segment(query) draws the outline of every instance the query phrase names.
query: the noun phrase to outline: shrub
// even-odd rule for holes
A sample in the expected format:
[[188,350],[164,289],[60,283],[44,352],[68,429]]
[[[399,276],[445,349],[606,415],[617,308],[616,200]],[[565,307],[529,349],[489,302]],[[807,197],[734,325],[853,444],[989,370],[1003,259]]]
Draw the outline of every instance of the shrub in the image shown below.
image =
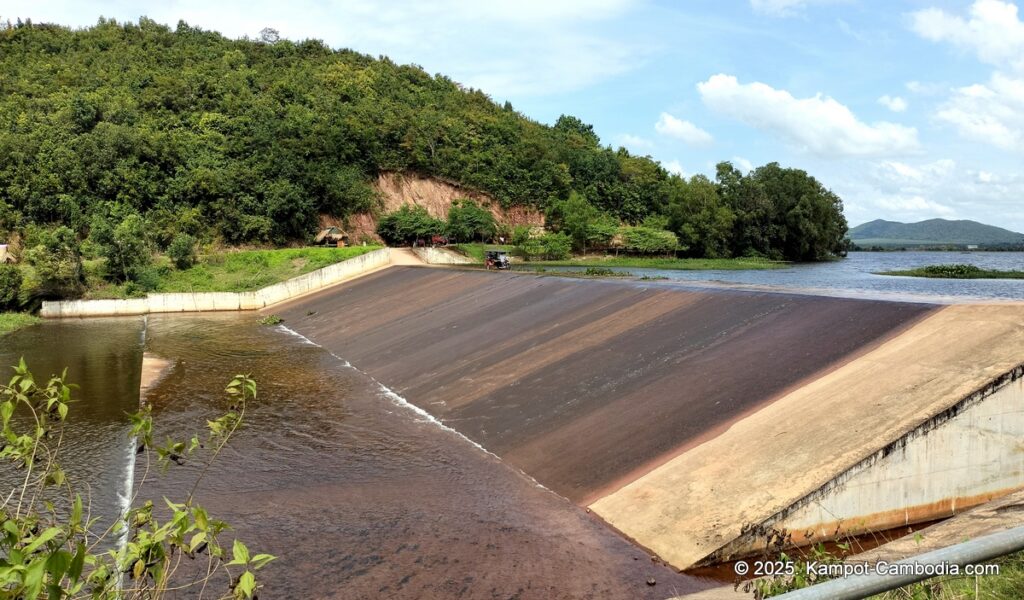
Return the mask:
[[572,245],[572,240],[566,233],[550,233],[537,237],[528,239],[520,248],[524,255],[530,260],[544,259],[547,260],[561,260],[569,257]]
[[493,238],[497,233],[497,225],[493,215],[490,211],[467,199],[462,199],[454,201],[450,208],[448,216],[447,229],[448,235],[458,241],[485,241]]
[[386,243],[394,245],[411,243],[418,239],[428,239],[433,236],[443,234],[446,227],[445,222],[430,216],[424,207],[419,206],[403,205],[400,209],[385,216],[380,220],[377,229],[377,233]]
[[17,309],[20,305],[19,296],[23,279],[22,272],[18,267],[8,264],[0,264],[0,311]]
[[942,278],[968,278],[972,276],[976,276],[982,272],[982,269],[974,265],[962,264],[953,264],[951,265],[935,265],[927,266],[922,269],[928,276]]
[[639,254],[667,254],[676,250],[679,245],[677,235],[669,231],[639,226],[635,227],[620,227],[617,235],[621,240],[621,247],[628,252]]
[[182,233],[175,236],[168,247],[167,254],[175,266],[179,269],[183,270],[189,268],[195,264],[196,260],[196,248],[197,240],[191,235]]
[[150,263],[151,257],[147,240],[146,224],[143,218],[135,212],[126,216],[115,226],[111,226],[111,218],[98,215],[93,219],[90,237],[97,245],[100,253],[106,260],[106,277],[114,281],[124,282],[137,279],[141,270]]
[[83,286],[84,275],[78,241],[73,231],[69,228],[62,226],[50,229],[33,227],[27,232],[25,248],[23,255],[26,263],[33,267],[34,277],[29,295],[47,297],[72,297],[80,294]]

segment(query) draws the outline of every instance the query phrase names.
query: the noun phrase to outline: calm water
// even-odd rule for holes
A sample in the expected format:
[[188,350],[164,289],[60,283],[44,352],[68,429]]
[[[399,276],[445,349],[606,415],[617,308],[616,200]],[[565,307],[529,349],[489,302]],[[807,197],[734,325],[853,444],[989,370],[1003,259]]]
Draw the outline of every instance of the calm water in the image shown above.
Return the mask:
[[[114,319],[51,321],[0,338],[0,362],[14,363],[21,354],[40,378],[69,365],[69,379],[81,385],[68,429],[64,466],[77,483],[92,490],[93,515],[115,516],[124,504],[123,490],[130,474],[143,498],[184,498],[203,468],[200,460],[161,473],[141,460],[133,465],[126,413],[138,409],[142,350],[169,360],[170,369],[145,396],[153,408],[156,440],[187,438],[229,407],[222,388],[234,373],[248,373],[258,381],[259,397],[247,407],[246,424],[200,483],[197,498],[215,517],[226,520],[251,549],[279,556],[264,572],[265,598],[665,598],[710,585],[652,562],[648,555],[580,509],[418,411],[343,360],[281,327],[259,326],[251,313]],[[184,577],[206,566],[185,562]],[[13,485],[13,477],[0,465],[1,483]]]
[[[1024,270],[1024,252],[854,252],[844,259],[831,262],[794,265],[784,269],[757,271],[691,271],[644,269],[615,269],[640,275],[659,276],[680,281],[775,288],[783,290],[806,291],[832,295],[946,302],[967,301],[981,299],[1024,300],[1024,280],[953,280],[882,276],[873,273],[891,270],[903,270],[928,265],[962,263],[986,268],[1008,270]],[[579,268],[564,268],[571,271]]]

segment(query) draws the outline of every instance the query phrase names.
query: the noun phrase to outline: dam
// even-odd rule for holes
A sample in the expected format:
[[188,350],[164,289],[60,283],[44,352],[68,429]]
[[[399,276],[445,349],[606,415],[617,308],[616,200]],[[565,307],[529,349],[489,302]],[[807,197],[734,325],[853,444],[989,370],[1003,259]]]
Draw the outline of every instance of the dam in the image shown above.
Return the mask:
[[[145,391],[160,436],[181,437],[219,412],[225,378],[238,371],[252,374],[261,394],[237,439],[214,465],[198,499],[252,547],[279,556],[265,571],[266,597],[663,598],[685,595],[719,584],[686,574],[685,570],[749,554],[767,530],[792,530],[795,542],[933,521],[1024,487],[1023,434],[1024,307],[1015,302],[946,304],[827,296],[705,286],[688,282],[572,278],[395,265],[264,310],[284,318],[282,326],[258,326],[255,313],[201,313],[51,321],[7,337],[0,358],[12,364],[21,355],[41,373],[71,365],[70,380],[82,382],[82,402],[110,404],[98,417],[79,423],[70,447],[96,489],[121,489],[126,464],[123,414],[137,399],[143,352],[167,360],[168,370]],[[188,465],[145,482],[148,497],[174,496],[191,471]]]
[[1024,429],[1020,375],[1024,356],[1024,307],[1015,303],[949,305],[815,296],[626,281],[592,280],[396,267],[277,309],[291,328],[367,372],[411,402],[550,489],[587,509],[679,570],[749,553],[770,528],[793,531],[795,539],[880,530],[942,518],[1024,486],[1024,463],[1018,442]]

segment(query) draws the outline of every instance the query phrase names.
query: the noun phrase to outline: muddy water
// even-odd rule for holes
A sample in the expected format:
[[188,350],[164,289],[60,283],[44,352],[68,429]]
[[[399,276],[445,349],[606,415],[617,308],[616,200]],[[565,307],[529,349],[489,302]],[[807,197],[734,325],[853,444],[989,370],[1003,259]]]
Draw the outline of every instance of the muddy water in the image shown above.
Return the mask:
[[[282,328],[257,326],[253,315],[148,317],[144,349],[171,361],[170,371],[146,394],[153,406],[158,438],[185,438],[227,407],[222,389],[232,373],[248,372],[259,382],[259,398],[248,407],[247,425],[202,480],[197,498],[216,516],[229,522],[252,549],[280,556],[264,570],[264,598],[663,598],[708,585],[652,562],[649,556],[582,510],[385,392],[375,380],[345,365],[344,361]],[[84,477],[95,489],[115,490],[109,501],[115,507],[127,464],[124,450],[127,430],[122,413],[136,404],[142,320],[92,320],[66,324],[47,323],[4,339],[3,358],[32,350],[39,369],[71,363],[71,378],[83,382],[80,426],[89,466]],[[145,498],[183,498],[201,469],[199,463],[173,467],[163,476],[139,463],[134,474]]]
[[[51,376],[67,368],[67,380],[79,386],[73,397],[78,399],[71,407],[61,448],[62,466],[90,506],[92,515],[107,523],[121,511],[128,496],[124,487],[134,450],[127,435],[129,428],[127,414],[138,410],[141,355],[144,336],[145,320],[140,317],[97,320],[72,320],[47,323],[0,337],[0,370],[5,384],[12,372],[9,368],[23,357],[38,382],[43,383]],[[3,463],[0,468],[0,491],[8,489],[22,479]]]

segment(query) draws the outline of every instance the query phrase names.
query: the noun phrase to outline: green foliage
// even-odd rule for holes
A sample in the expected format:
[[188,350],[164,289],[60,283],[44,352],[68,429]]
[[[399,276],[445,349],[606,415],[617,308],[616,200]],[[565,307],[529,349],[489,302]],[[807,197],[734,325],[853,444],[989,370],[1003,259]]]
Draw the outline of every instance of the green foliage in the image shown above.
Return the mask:
[[900,270],[883,272],[878,274],[885,275],[910,276],[917,277],[954,279],[1024,279],[1024,271],[1016,270],[997,270],[983,269],[974,265],[964,264],[953,264],[951,265],[933,265],[907,270]]
[[80,295],[82,291],[84,278],[79,244],[73,231],[69,227],[60,226],[53,228],[32,227],[26,233],[25,246],[23,257],[26,263],[32,267],[31,276],[23,285],[30,290],[31,295],[45,298],[60,297],[74,297]]
[[[382,172],[419,173],[487,193],[503,205],[532,205],[544,210],[553,197],[569,202],[554,229],[566,232],[577,249],[607,246],[612,225],[644,223],[650,229],[672,228],[691,257],[759,256],[814,261],[842,252],[846,225],[839,199],[806,173],[769,164],[745,176],[731,167],[720,168],[714,192],[707,181],[684,182],[650,159],[602,145],[592,126],[565,114],[552,126],[545,126],[443,76],[433,76],[418,67],[329,48],[320,42],[234,40],[181,23],[174,30],[143,18],[136,24],[104,20],[87,29],[24,25],[0,29],[0,67],[5,85],[0,107],[0,230],[64,226],[81,238],[92,226],[95,245],[109,259],[108,274],[117,281],[137,281],[147,254],[111,246],[117,230],[137,232],[136,214],[146,222],[145,236],[120,236],[121,242],[147,242],[165,250],[180,233],[205,241],[218,237],[230,243],[276,243],[309,238],[323,214],[341,217],[379,209],[373,182]],[[421,219],[412,228],[389,215],[381,226],[392,244],[441,233],[440,222]],[[42,294],[74,295],[82,277],[48,266],[38,272]],[[487,224],[478,227],[458,222],[456,236],[480,239],[492,234]]]
[[521,246],[526,243],[530,236],[532,228],[528,225],[520,225],[513,228],[512,235],[510,241],[513,246]]
[[435,235],[443,235],[446,226],[444,222],[429,215],[423,206],[403,205],[400,209],[381,218],[378,223],[377,233],[387,243],[397,245],[415,242],[417,240],[428,240]]
[[167,254],[177,269],[182,270],[192,267],[196,261],[196,250],[197,240],[191,235],[184,233],[179,233],[172,240],[167,249]]
[[275,314],[270,314],[258,319],[258,323],[262,325],[266,325],[271,326],[280,324],[284,322],[284,319],[279,316]]
[[[190,492],[182,502],[165,501],[170,514],[167,520],[158,519],[152,501],[139,502],[110,528],[102,529],[60,465],[60,445],[75,386],[66,382],[66,373],[38,383],[22,359],[7,385],[0,385],[0,416],[5,444],[0,453],[0,460],[22,474],[22,483],[0,504],[0,597],[33,600],[40,598],[91,598],[95,600],[162,598],[171,588],[187,593],[204,589],[217,573],[223,572],[232,583],[226,594],[238,599],[254,597],[259,586],[253,574],[275,558],[265,554],[253,555],[241,541],[232,541],[230,557],[219,537],[229,526],[213,518],[192,498],[210,465],[243,423],[246,403],[256,398],[256,383],[244,375],[236,376],[224,390],[233,400],[228,413],[209,423],[204,442],[195,435],[189,443],[172,441],[155,448],[152,437],[152,421],[148,408],[131,416],[131,433],[148,459],[154,451],[163,465],[206,457]],[[183,558],[206,561],[206,577],[175,579],[175,571]],[[107,551],[116,536],[124,535],[124,542]],[[57,510],[52,499],[66,504],[66,510]]]
[[342,248],[324,248],[316,247],[228,252],[216,252],[201,257],[195,265],[186,269],[173,269],[168,262],[152,265],[140,271],[139,281],[117,285],[98,281],[89,291],[89,298],[117,298],[144,294],[149,291],[164,292],[232,292],[251,291],[380,249],[380,246],[354,246]]
[[622,241],[622,247],[626,252],[638,254],[669,254],[675,251],[679,245],[676,235],[670,231],[659,229],[653,229],[643,226],[627,227],[619,228],[618,235]]
[[117,216],[116,212],[109,217],[98,214],[93,219],[89,237],[96,245],[100,256],[106,259],[105,274],[110,280],[119,282],[134,281],[138,282],[143,271],[151,262],[151,254],[147,238],[146,222],[138,213],[131,213],[123,217],[116,225],[112,225],[111,219]]
[[0,313],[0,336],[17,330],[32,325],[39,323],[41,319],[30,314],[24,313]]
[[588,247],[606,247],[616,232],[618,225],[617,219],[600,211],[588,202],[586,198],[575,192],[571,192],[567,199],[552,202],[547,212],[547,221],[550,228],[556,232],[563,232],[569,235],[574,249],[580,250],[585,253]]
[[493,214],[488,210],[468,199],[455,200],[449,210],[446,232],[453,241],[461,242],[470,241],[488,241],[497,235],[497,226]]
[[14,265],[8,264],[0,264],[0,311],[17,309],[20,304],[20,293],[23,280],[23,276],[20,268]]
[[558,233],[549,233],[528,239],[522,246],[518,247],[520,252],[530,260],[559,260],[567,258],[570,254],[572,247],[572,240],[567,234],[560,232]]

